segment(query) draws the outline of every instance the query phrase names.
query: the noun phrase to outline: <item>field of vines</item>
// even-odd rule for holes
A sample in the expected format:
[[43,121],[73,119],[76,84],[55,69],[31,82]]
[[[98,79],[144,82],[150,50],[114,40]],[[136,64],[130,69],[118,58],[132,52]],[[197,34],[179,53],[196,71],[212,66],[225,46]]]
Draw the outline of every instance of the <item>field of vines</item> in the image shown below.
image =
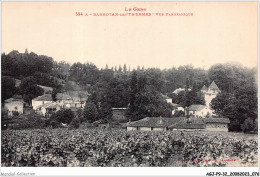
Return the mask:
[[139,132],[137,131],[127,132],[121,129],[113,129],[109,130],[99,129],[70,130],[64,129],[47,129],[43,130],[2,130],[1,153],[1,162],[2,166],[12,166],[17,167],[26,166],[41,167],[45,166],[52,167],[94,167],[98,166],[105,167],[146,167],[165,166],[169,167],[182,166],[186,167],[239,166],[258,166],[258,143],[257,136],[248,136],[244,135],[240,136],[230,133],[187,132],[181,133],[177,131],[151,132]]

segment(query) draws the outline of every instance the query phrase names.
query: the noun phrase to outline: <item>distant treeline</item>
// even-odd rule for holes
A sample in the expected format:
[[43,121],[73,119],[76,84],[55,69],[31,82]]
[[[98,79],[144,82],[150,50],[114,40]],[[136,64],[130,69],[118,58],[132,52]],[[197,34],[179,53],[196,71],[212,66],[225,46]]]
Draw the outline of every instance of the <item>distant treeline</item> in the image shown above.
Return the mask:
[[[94,63],[84,63],[76,62],[71,65],[65,61],[59,62],[54,61],[51,57],[26,52],[21,54],[17,51],[13,51],[8,54],[2,54],[2,63],[1,67],[2,76],[9,76],[22,80],[28,77],[33,77],[36,83],[40,85],[50,86],[59,89],[69,90],[74,88],[67,81],[72,81],[91,94],[90,101],[97,103],[105,102],[112,107],[117,107],[138,106],[130,109],[141,109],[138,114],[142,111],[145,112],[142,116],[149,115],[160,115],[160,113],[155,114],[151,114],[152,110],[156,108],[160,102],[155,101],[158,95],[164,94],[174,98],[177,96],[171,93],[178,88],[191,88],[191,91],[185,94],[184,98],[179,98],[175,100],[179,104],[186,106],[202,103],[202,100],[195,98],[197,93],[203,85],[209,86],[212,81],[216,83],[222,92],[217,98],[213,100],[214,104],[212,106],[219,115],[231,118],[231,124],[235,124],[235,130],[241,130],[240,124],[243,124],[245,119],[249,118],[255,121],[257,114],[257,85],[255,76],[257,75],[257,67],[253,68],[247,68],[237,64],[225,63],[227,64],[216,64],[212,66],[207,70],[199,68],[195,68],[191,65],[180,66],[162,70],[157,68],[150,68],[138,67],[132,70],[126,64],[117,66],[110,67],[106,64],[106,68],[102,69],[97,68]],[[156,105],[153,107],[149,107],[150,104]],[[161,108],[166,110],[166,105]],[[156,104],[151,103],[156,102]]]

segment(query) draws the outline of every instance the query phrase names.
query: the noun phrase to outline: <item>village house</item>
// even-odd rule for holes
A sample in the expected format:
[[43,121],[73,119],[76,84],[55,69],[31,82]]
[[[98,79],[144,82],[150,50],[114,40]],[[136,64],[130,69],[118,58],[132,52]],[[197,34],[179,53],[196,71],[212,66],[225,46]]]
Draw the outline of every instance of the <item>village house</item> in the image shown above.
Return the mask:
[[169,96],[161,94],[162,98],[168,103],[172,103],[172,98],[169,97]]
[[223,118],[192,118],[180,117],[172,118],[152,117],[147,117],[138,121],[130,122],[126,123],[127,131],[139,130],[142,131],[162,131],[171,130],[192,131],[196,130],[197,131],[223,131],[227,132],[228,130],[228,124],[230,123],[229,119]]
[[208,88],[204,85],[201,89],[199,94],[202,100],[203,98],[205,101],[206,106],[210,107],[210,104],[212,100],[213,99],[221,92],[217,85],[216,85],[214,81],[213,81]]
[[63,105],[63,108],[70,108],[73,101],[71,97],[71,96],[66,93],[57,93],[56,98],[56,102],[59,103]]
[[185,114],[187,116],[196,117],[200,117],[205,118],[207,116],[212,116],[213,114],[213,110],[208,107],[204,105],[193,105],[189,106],[187,109],[186,107]]
[[51,101],[53,102],[49,102],[45,104],[41,105],[36,108],[36,113],[41,115],[47,118],[50,118],[51,115],[56,112],[62,109],[63,105],[60,104],[56,102]]
[[227,132],[228,130],[228,125],[230,122],[230,120],[225,118],[207,118],[205,119],[206,125],[205,129],[208,131],[223,131]]
[[35,111],[37,108],[38,107],[41,105],[43,105],[47,103],[51,103],[53,101],[52,96],[51,94],[46,94],[39,96],[33,99],[32,100],[32,106]]
[[25,104],[22,98],[10,98],[4,101],[4,107],[7,111],[8,109],[8,116],[13,116],[13,113],[17,112],[19,114],[23,114],[24,104]]
[[44,90],[44,94],[51,94],[53,90],[53,88],[51,87],[44,86],[40,85],[36,85],[40,87]]
[[148,131],[164,131],[168,130],[168,126],[169,126],[174,123],[174,119],[172,118],[153,117],[147,117],[143,119],[140,119],[142,120],[127,123],[127,131],[135,130]]
[[177,112],[179,111],[183,111],[184,114],[185,110],[181,105],[180,107],[180,105],[175,103],[171,103],[171,104],[173,107],[172,111],[172,115],[173,115]]
[[80,108],[84,108],[87,100],[88,100],[89,93],[86,91],[72,91],[68,92],[68,93],[71,97],[73,101],[72,105],[73,104],[72,106],[71,104],[71,107]]
[[[172,93],[173,93],[178,95],[180,92],[185,91],[185,88],[177,88],[179,89],[175,89]],[[191,89],[189,88],[186,90],[191,91]]]
[[64,108],[84,108],[89,95],[88,92],[84,91],[70,91],[62,93],[57,93],[56,98],[58,103],[62,103],[64,106]]

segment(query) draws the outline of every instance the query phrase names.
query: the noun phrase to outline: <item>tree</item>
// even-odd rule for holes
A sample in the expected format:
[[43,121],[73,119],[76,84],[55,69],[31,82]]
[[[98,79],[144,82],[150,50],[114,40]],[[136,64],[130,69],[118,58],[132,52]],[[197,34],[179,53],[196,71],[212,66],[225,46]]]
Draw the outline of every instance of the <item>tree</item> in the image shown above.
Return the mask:
[[83,111],[83,115],[86,121],[88,121],[92,123],[93,122],[97,120],[98,116],[98,112],[95,104],[88,102],[88,104],[87,102]]
[[6,76],[1,76],[1,99],[3,104],[4,100],[5,100],[11,97],[15,94],[17,90],[15,86],[15,80],[13,78]]
[[110,104],[106,102],[102,102],[104,103],[101,103],[100,108],[98,110],[98,118],[106,121],[106,122],[110,120],[111,120],[113,114],[112,113],[112,108]]
[[254,123],[254,131],[257,132],[258,132],[258,119],[256,119]]
[[20,86],[19,92],[23,95],[24,101],[28,103],[29,104],[31,104],[31,100],[36,97],[44,94],[44,90],[40,87],[36,85],[36,82],[34,78],[32,77],[27,77],[23,79]]
[[130,82],[130,103],[129,108],[127,111],[127,117],[132,120],[137,120],[141,119],[145,117],[157,117],[161,116],[166,117],[170,117],[171,115],[171,109],[172,109],[171,105],[164,101],[160,93],[157,88],[157,84],[153,77],[144,75],[143,76],[140,72],[138,78],[137,76],[137,72],[133,72]]
[[176,110],[174,114],[174,117],[184,117],[185,115],[185,114],[182,110],[178,111]]
[[196,92],[194,90],[190,91],[182,91],[177,94],[176,94],[173,93],[168,96],[171,97],[174,103],[181,105],[183,107],[187,107],[194,104],[198,104],[205,105],[205,101],[197,96]]
[[76,117],[76,118],[73,119],[70,124],[70,127],[75,129],[79,128],[80,124],[80,119]]
[[123,66],[119,65],[118,73],[119,71],[121,74],[122,70],[122,67]]
[[74,113],[70,110],[72,109],[62,109],[64,110],[60,110],[56,112],[56,113],[51,116],[52,121],[53,120],[55,120],[59,123],[70,124],[74,117]]
[[127,67],[125,63],[123,67],[123,72],[126,73],[127,73]]
[[247,119],[246,118],[244,122],[241,126],[241,128],[243,132],[247,132],[254,131],[254,123],[252,119],[248,118]]

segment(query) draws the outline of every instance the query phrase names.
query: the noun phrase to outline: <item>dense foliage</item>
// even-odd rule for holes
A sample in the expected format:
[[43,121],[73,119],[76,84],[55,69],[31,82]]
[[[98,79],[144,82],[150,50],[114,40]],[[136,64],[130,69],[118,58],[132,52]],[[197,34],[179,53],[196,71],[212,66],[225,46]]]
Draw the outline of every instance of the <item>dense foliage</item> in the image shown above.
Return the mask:
[[13,78],[6,76],[1,76],[1,101],[3,104],[4,100],[5,100],[13,96],[17,90],[15,86],[15,80]]
[[[106,119],[111,117],[111,107],[116,108],[129,107],[128,114],[129,119],[137,120],[146,116],[170,116],[171,107],[165,103],[161,95],[162,94],[170,96],[173,100],[173,102],[185,107],[194,104],[205,104],[197,95],[203,85],[208,86],[213,80],[219,86],[221,93],[212,102],[211,107],[216,111],[218,115],[229,118],[231,122],[229,128],[232,131],[242,131],[242,125],[246,119],[250,118],[254,124],[257,120],[257,86],[256,82],[257,68],[246,68],[236,64],[216,64],[207,70],[199,68],[195,68],[190,65],[180,66],[162,70],[155,68],[149,68],[139,67],[131,70],[126,65],[110,67],[106,65],[105,69],[100,69],[92,63],[84,63],[76,62],[71,65],[63,61],[57,63],[50,57],[27,52],[23,53],[17,51],[13,51],[8,54],[2,54],[2,83],[2,101],[12,96],[17,93],[22,93],[25,100],[29,103],[31,99],[42,93],[36,84],[54,87],[53,98],[55,101],[57,92],[72,90],[83,90],[87,91],[91,94],[89,101],[95,105],[99,115],[94,120],[104,117]],[[23,78],[23,80],[20,88],[15,88],[13,78]],[[178,88],[192,89],[189,91],[181,92],[177,95],[171,93]],[[23,89],[23,83],[33,82],[33,86],[28,85]]]
[[[246,131],[251,131],[255,130],[247,126],[250,124],[245,123],[245,119],[248,122],[253,122],[253,123],[257,121],[258,113],[257,108],[258,110],[257,103],[257,84],[255,78],[256,73],[252,70],[242,67],[238,65],[230,65],[232,64],[222,65],[218,64],[211,67],[209,71],[209,77],[215,80],[217,85],[218,84],[223,93],[218,94],[216,98],[211,101],[211,106],[216,112],[220,116],[226,117],[230,119],[231,123],[230,124],[229,130],[234,131],[241,131],[242,129]],[[245,128],[246,125],[248,128]]]
[[52,114],[51,119],[51,120],[56,121],[59,123],[68,124],[72,123],[71,122],[75,117],[74,113],[70,110],[72,109],[63,109],[56,112],[57,113]]
[[7,130],[2,132],[1,151],[1,162],[2,166],[9,166],[18,167],[25,166],[42,167],[46,166],[50,167],[54,166],[59,167],[69,167],[106,166],[118,167],[123,166],[171,166],[195,167],[200,166],[204,167],[231,166],[258,166],[258,147],[257,136],[248,136],[239,134],[225,133],[186,132],[184,133],[167,131],[163,132],[138,132],[140,131],[127,132],[124,130],[114,129],[110,130],[96,129],[72,130],[62,129],[48,130],[16,131]]

